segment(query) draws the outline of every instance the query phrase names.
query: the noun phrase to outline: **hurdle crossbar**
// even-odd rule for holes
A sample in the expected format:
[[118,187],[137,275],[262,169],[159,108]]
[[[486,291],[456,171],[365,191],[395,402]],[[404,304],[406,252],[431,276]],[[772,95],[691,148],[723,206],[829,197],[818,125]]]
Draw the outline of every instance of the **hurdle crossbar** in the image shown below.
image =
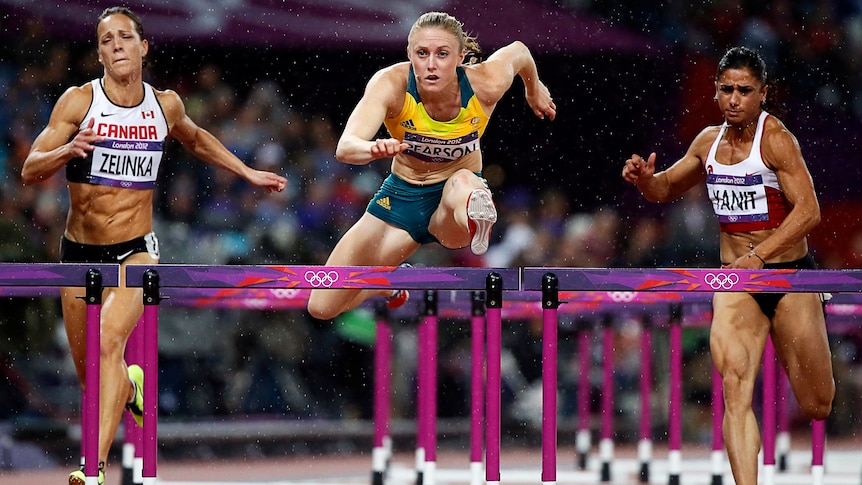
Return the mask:
[[[43,289],[47,292],[54,293],[59,287],[85,287],[87,283],[87,275],[90,270],[98,271],[101,276],[101,283],[103,287],[117,287],[119,282],[119,264],[59,263],[1,263],[0,268],[0,287],[38,287]],[[0,292],[0,296],[5,296],[6,292]]]
[[523,290],[540,291],[544,274],[552,273],[558,278],[560,291],[605,291],[714,292],[718,291],[747,292],[770,292],[837,293],[862,291],[862,270],[847,269],[841,270],[806,270],[784,269],[754,270],[726,269],[678,269],[602,268],[523,268]]
[[520,277],[518,268],[406,267],[382,266],[350,267],[258,265],[239,265],[203,266],[163,264],[155,265],[131,265],[126,266],[126,286],[141,287],[144,274],[149,268],[159,273],[159,285],[163,288],[285,288],[308,289],[396,289],[417,290],[434,289],[485,290],[487,275],[492,272],[499,274],[506,289],[517,290],[520,286]]

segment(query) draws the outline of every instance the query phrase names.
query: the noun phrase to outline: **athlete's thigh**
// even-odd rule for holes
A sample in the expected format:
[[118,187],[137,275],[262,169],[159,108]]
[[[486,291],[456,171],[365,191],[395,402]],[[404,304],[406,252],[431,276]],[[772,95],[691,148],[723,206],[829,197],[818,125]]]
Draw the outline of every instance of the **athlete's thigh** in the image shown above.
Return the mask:
[[366,212],[344,235],[335,246],[326,263],[329,266],[376,265],[397,265],[403,262],[418,249],[419,245],[406,231],[389,224]]
[[713,298],[713,319],[710,331],[710,344],[713,360],[721,375],[731,372],[744,379],[754,379],[758,371],[765,343],[770,327],[770,322],[750,295],[742,293],[717,292]]
[[64,324],[71,353],[80,377],[84,376],[84,362],[86,354],[86,316],[87,312],[85,300],[83,299],[86,289],[78,287],[61,288],[61,302]]
[[115,338],[119,339],[117,343],[123,344],[137,324],[143,312],[143,290],[139,287],[125,287],[125,280],[126,267],[130,264],[145,264],[150,265],[157,264],[158,260],[153,258],[147,253],[136,253],[125,260],[121,266],[119,287],[107,288],[104,293],[101,313],[103,337]]
[[832,372],[831,357],[824,314],[820,294],[796,293],[788,293],[780,301],[777,307],[773,325],[773,342],[779,357],[786,367],[791,380],[798,379],[802,382],[814,383],[814,379],[823,380],[827,375],[831,381]]
[[101,314],[102,338],[113,338],[117,339],[115,343],[120,344],[124,343],[135,327],[143,313],[143,292],[141,288],[124,287],[120,288],[109,288],[105,290]]

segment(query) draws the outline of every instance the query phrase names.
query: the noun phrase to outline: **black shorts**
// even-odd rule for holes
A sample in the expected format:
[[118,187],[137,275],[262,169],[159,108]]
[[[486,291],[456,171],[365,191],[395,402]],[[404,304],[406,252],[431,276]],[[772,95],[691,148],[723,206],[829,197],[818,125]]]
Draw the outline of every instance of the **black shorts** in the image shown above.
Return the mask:
[[60,252],[60,260],[64,263],[98,263],[107,264],[124,262],[128,257],[134,254],[145,252],[155,259],[159,259],[159,252],[158,241],[154,233],[151,232],[143,236],[126,242],[108,245],[99,245],[83,244],[71,241],[65,237],[61,237]]
[[[774,317],[778,303],[787,293],[752,293],[751,295],[758,304],[763,314],[771,320]],[[763,269],[817,269],[817,265],[812,255],[809,254],[802,258],[791,262],[765,264]]]

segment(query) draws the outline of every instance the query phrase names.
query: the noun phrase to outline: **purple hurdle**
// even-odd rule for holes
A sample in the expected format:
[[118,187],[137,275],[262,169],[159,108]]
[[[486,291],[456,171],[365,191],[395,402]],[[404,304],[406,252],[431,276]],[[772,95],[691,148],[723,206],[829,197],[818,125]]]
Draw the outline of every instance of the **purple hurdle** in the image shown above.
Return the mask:
[[117,287],[119,282],[119,265],[79,263],[1,263],[0,268],[0,285],[5,293],[12,294],[24,287],[22,294],[59,294],[58,289],[64,287],[85,287],[83,299],[86,306],[86,326],[87,330],[86,343],[87,355],[85,363],[86,373],[83,392],[81,398],[81,461],[84,468],[85,482],[89,485],[98,483],[99,410],[100,340],[102,290],[107,287]]
[[[804,270],[745,270],[715,269],[567,268],[524,268],[522,289],[535,291],[540,288],[540,283],[548,273],[558,276],[560,290],[601,294],[605,292],[676,292],[678,303],[672,305],[670,334],[671,344],[671,385],[669,431],[669,481],[671,485],[678,485],[681,462],[681,303],[694,293],[713,293],[717,291],[776,292],[793,292],[816,293],[825,291],[834,292],[858,292],[862,274],[862,270],[820,271]],[[823,421],[813,421],[812,426],[812,477],[818,485],[823,481],[824,425]],[[728,274],[733,276],[733,285],[716,287],[716,274]]]
[[[259,290],[269,288],[294,291],[308,288],[427,289],[473,290],[480,270],[486,278],[487,300],[487,397],[485,403],[486,483],[497,484],[500,480],[500,356],[503,276],[488,269],[468,268],[321,267],[317,266],[254,266],[195,267],[176,265],[157,266],[163,281],[169,280],[172,288],[229,288],[233,290]],[[823,272],[787,271],[733,271],[736,282],[731,288],[710,288],[710,278],[714,281],[716,272],[726,273],[730,270],[663,269],[529,268],[502,270],[509,278],[522,279],[521,286],[505,284],[507,288],[534,291],[541,289],[539,282],[548,272],[558,277],[560,289],[584,293],[592,302],[603,301],[608,294],[623,292],[636,294],[658,292],[672,297],[634,298],[634,303],[652,305],[666,298],[672,299],[677,307],[684,302],[700,302],[704,299],[695,294],[719,291],[779,291],[784,292],[857,291],[862,271]],[[681,404],[681,368],[673,362],[680,357],[678,351],[672,357],[670,440],[671,483],[678,483],[681,439],[681,409],[674,409]],[[554,452],[543,452],[543,481],[556,481],[556,392],[544,391],[542,396],[554,399],[543,404],[543,412],[554,416],[547,421],[543,420],[543,447]],[[812,451],[812,471],[816,475],[818,466],[822,467],[822,431],[822,423],[813,423],[812,442],[821,441]],[[126,272],[127,286],[134,286],[148,267],[129,265]],[[681,325],[672,323],[681,311],[677,309],[671,320],[671,348],[681,344]],[[556,373],[547,371],[549,383],[543,382],[543,389],[556,389]],[[550,317],[542,326],[550,326]],[[546,351],[543,347],[543,370]],[[547,361],[556,360],[550,354]]]
[[[126,285],[130,287],[151,286],[155,291],[149,297],[152,305],[157,307],[159,299],[158,289],[210,289],[252,290],[279,289],[298,290],[320,288],[386,289],[399,288],[409,290],[469,290],[488,289],[487,320],[489,328],[487,386],[497,392],[490,392],[486,407],[486,475],[499,477],[500,417],[500,334],[503,284],[514,290],[518,288],[519,269],[459,268],[340,267],[308,266],[262,266],[244,265],[212,266],[166,265],[128,265],[126,271]],[[420,360],[427,363],[421,368],[434,373],[419,376],[423,382],[419,389],[417,406],[422,406],[417,421],[417,443],[421,440],[423,476],[432,469],[436,456],[436,318],[432,330],[420,339],[426,347]],[[144,480],[155,480],[155,421],[156,409],[154,406],[152,423],[153,429],[149,431],[145,412]],[[157,348],[147,348],[145,357],[155,366]],[[424,476],[418,479],[433,483],[433,477]],[[158,371],[154,367],[144,369],[149,375]],[[156,312],[152,311],[154,328],[157,321]],[[147,379],[144,383],[157,384],[156,379]],[[152,279],[150,283],[145,282],[147,274]],[[145,306],[148,295],[145,290]],[[156,404],[157,399],[147,401]],[[155,389],[150,395],[157,396]],[[145,307],[145,318],[149,309]]]

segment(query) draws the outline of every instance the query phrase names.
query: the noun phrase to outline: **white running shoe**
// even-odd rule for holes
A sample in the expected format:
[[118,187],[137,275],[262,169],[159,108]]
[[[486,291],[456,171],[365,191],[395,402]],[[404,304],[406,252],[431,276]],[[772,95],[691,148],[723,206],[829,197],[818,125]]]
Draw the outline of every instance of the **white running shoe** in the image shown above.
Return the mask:
[[474,254],[481,255],[488,251],[491,228],[497,220],[497,212],[489,190],[482,188],[472,190],[467,203],[467,207],[468,225],[471,237],[471,249]]

